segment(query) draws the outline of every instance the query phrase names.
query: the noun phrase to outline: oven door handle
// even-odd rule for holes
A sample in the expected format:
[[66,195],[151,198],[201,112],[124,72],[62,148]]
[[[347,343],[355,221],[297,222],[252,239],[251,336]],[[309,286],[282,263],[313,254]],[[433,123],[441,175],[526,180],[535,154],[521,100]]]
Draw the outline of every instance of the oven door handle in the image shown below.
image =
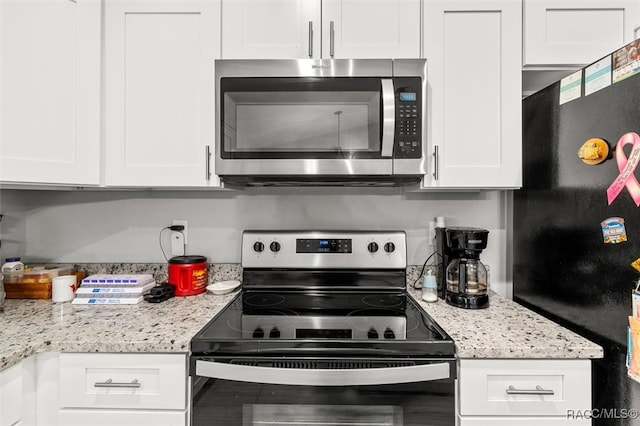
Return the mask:
[[396,384],[430,381],[451,378],[450,369],[450,363],[444,362],[413,366],[364,369],[318,369],[278,368],[240,365],[200,360],[196,360],[195,370],[197,376],[234,381],[280,385],[329,386],[350,386]]
[[381,82],[382,88],[383,116],[381,156],[384,157],[391,157],[393,153],[393,147],[395,131],[395,92],[392,79],[382,79]]

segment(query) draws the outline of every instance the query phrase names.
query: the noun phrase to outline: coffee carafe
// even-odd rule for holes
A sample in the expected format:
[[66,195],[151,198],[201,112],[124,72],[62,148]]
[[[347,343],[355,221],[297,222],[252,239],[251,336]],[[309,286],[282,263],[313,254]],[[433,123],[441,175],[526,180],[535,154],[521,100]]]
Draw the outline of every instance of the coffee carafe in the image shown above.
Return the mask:
[[446,285],[445,300],[449,305],[470,309],[479,309],[489,307],[489,302],[487,283],[487,272],[479,257],[480,253],[486,248],[489,231],[480,228],[462,227],[445,228],[446,244],[451,254],[445,273]]

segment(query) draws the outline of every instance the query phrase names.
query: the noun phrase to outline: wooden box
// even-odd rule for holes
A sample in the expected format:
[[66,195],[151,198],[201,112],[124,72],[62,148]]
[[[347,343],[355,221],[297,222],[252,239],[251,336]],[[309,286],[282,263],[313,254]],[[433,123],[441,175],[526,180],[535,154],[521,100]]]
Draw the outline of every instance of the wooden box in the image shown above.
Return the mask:
[[[6,296],[7,299],[52,299],[52,277],[46,278],[43,276],[36,280],[38,282],[30,282],[31,280],[20,282],[5,282],[4,284]],[[80,283],[85,276],[85,272],[68,272],[64,275],[76,275],[76,283]]]

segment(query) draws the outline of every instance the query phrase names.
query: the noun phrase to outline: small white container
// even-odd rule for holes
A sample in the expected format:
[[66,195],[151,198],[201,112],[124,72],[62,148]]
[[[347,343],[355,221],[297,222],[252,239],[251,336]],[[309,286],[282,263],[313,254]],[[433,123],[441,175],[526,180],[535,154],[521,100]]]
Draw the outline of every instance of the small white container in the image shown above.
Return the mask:
[[14,258],[6,258],[5,262],[2,266],[1,271],[3,275],[6,282],[20,282],[24,271],[24,264],[21,262],[19,256]]
[[436,302],[438,298],[437,291],[437,287],[436,278],[433,274],[431,270],[427,270],[427,271],[423,278],[422,293],[422,300],[431,303]]

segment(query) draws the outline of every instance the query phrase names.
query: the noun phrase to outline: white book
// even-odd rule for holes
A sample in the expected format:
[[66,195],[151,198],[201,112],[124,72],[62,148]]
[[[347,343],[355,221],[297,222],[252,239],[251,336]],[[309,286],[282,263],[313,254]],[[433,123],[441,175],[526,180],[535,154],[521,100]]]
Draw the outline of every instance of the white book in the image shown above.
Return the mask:
[[83,279],[80,286],[91,287],[118,287],[143,286],[150,283],[155,283],[155,280],[151,274],[131,274],[127,275],[123,274],[95,274]]
[[118,295],[122,295],[128,297],[131,295],[138,295],[146,293],[157,284],[153,282],[141,286],[121,287],[97,287],[81,285],[76,291],[76,295],[84,297],[94,295],[97,297]]
[[139,297],[121,298],[86,298],[82,297],[73,299],[72,304],[98,305],[113,305],[132,304],[136,304],[142,301],[144,297],[140,296]]

